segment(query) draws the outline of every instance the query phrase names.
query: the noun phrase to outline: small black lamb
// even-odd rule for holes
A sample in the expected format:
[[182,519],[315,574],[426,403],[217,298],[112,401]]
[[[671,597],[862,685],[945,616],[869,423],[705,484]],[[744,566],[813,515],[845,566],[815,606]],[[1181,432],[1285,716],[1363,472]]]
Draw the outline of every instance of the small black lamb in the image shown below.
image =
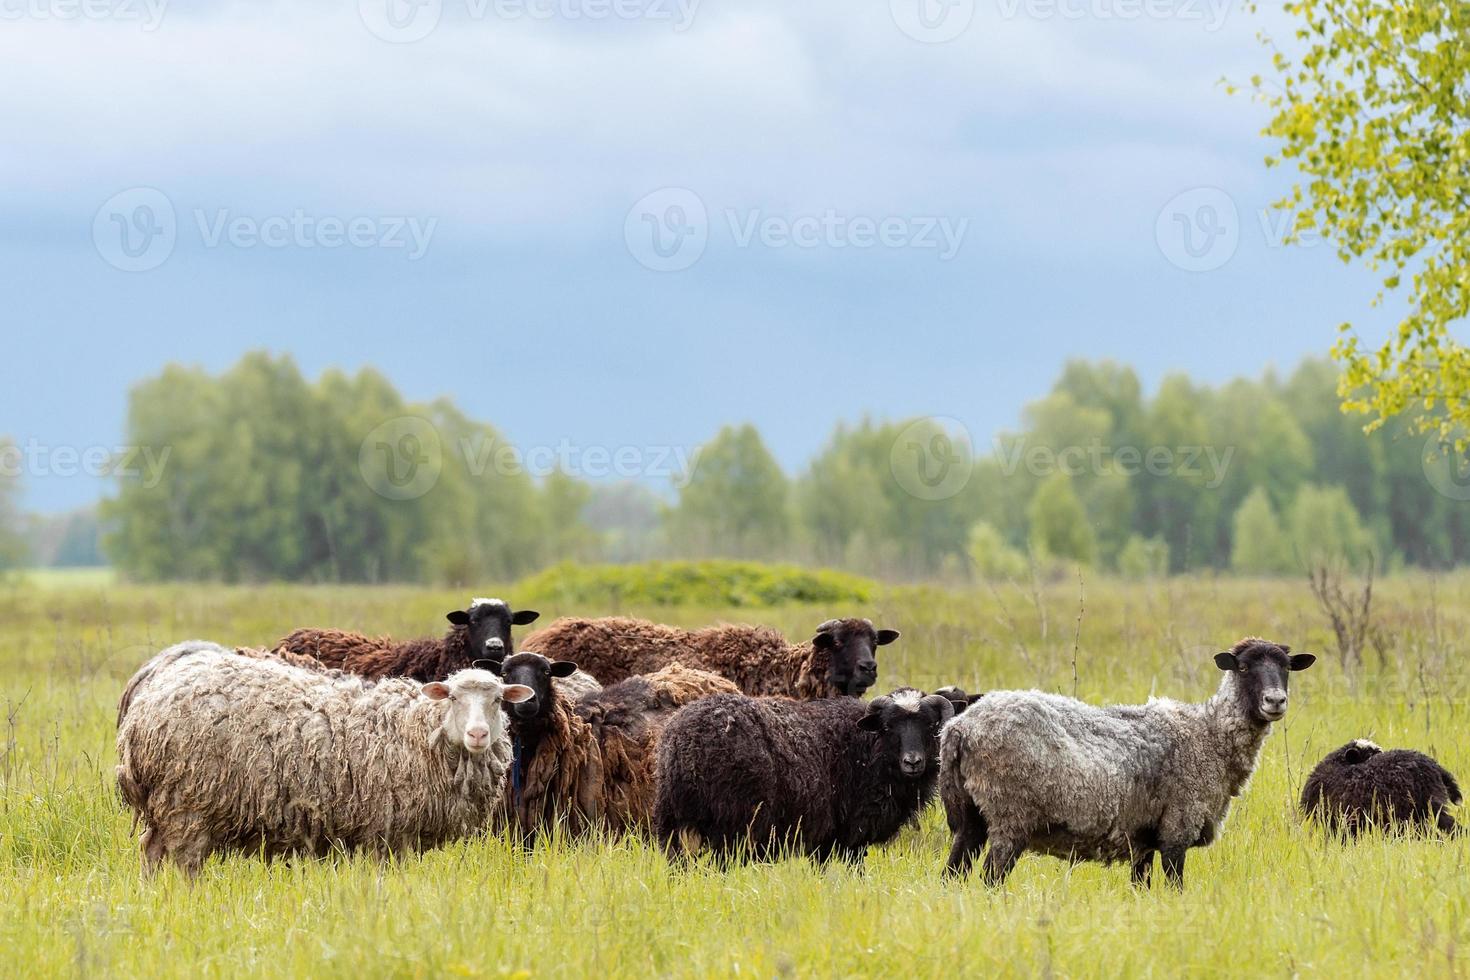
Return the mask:
[[1346,837],[1353,837],[1375,825],[1393,830],[1436,827],[1446,833],[1455,833],[1458,825],[1446,808],[1463,800],[1454,776],[1427,755],[1408,750],[1384,750],[1373,742],[1358,738],[1326,756],[1308,776],[1299,805],[1305,814]]
[[954,714],[954,704],[946,697],[905,688],[865,703],[853,697],[804,701],[731,695],[710,696],[681,709],[668,724],[659,749],[654,823],[657,834],[674,857],[709,848],[723,859],[744,852],[757,859],[768,859],[788,848],[824,861],[834,856],[860,862],[869,846],[888,841],[913,820],[934,796],[939,766],[939,731]]

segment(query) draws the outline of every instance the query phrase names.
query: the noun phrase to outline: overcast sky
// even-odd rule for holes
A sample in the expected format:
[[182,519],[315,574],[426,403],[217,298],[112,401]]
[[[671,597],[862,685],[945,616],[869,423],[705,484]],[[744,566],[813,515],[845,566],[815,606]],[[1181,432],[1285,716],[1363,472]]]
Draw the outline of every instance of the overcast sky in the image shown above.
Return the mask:
[[[1326,351],[1345,319],[1374,328],[1371,274],[1341,265],[1327,247],[1283,247],[1269,205],[1290,177],[1263,167],[1266,109],[1218,84],[1268,70],[1256,31],[1288,34],[1278,16],[1212,0],[355,0],[345,3],[167,5],[151,0],[0,0],[0,322],[10,363],[0,390],[0,433],[44,449],[121,445],[127,388],[173,359],[222,370],[252,347],[293,353],[305,371],[375,364],[414,400],[446,394],[523,446],[694,446],[726,422],[753,421],[793,473],[844,419],[941,415],[961,420],[983,447],[1050,384],[1067,356],[1116,359],[1136,366],[1149,386],[1175,368],[1214,382]],[[26,474],[26,505],[50,512],[93,502],[107,482],[32,461]]]

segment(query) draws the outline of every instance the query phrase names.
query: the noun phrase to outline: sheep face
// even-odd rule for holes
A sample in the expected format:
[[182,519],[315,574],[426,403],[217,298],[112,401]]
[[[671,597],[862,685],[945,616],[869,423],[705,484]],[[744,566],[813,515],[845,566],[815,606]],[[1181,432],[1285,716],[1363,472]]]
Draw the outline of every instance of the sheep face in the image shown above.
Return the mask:
[[867,619],[829,620],[820,625],[812,641],[814,648],[827,653],[829,663],[827,681],[843,695],[860,696],[877,681],[876,647],[891,643],[900,637],[899,631],[886,629],[879,630]]
[[1309,654],[1290,655],[1290,647],[1256,639],[1247,639],[1238,644],[1232,650],[1215,655],[1215,662],[1220,669],[1234,674],[1241,700],[1257,724],[1268,725],[1279,721],[1287,714],[1289,673],[1304,670],[1315,662],[1315,657]]
[[519,702],[510,704],[509,713],[517,723],[526,724],[543,717],[549,712],[554,698],[552,678],[571,676],[578,668],[572,661],[551,661],[536,653],[513,654],[502,662],[491,661],[483,662],[491,672],[499,675],[508,684],[525,687],[532,692],[531,696]]
[[476,669],[467,669],[456,672],[445,681],[424,684],[421,693],[433,701],[448,701],[449,705],[436,736],[452,747],[461,748],[472,755],[479,755],[496,743],[505,731],[501,702],[516,704],[534,696],[530,688],[516,684],[504,685],[492,672]]
[[1383,752],[1382,748],[1376,744],[1365,739],[1357,739],[1341,747],[1324,758],[1323,763],[1342,765],[1358,765]]
[[920,691],[906,688],[874,699],[858,723],[859,728],[876,736],[875,755],[894,768],[905,778],[915,780],[937,772],[939,764],[940,732],[943,726],[955,714],[954,703],[948,698],[940,694],[925,695]]
[[983,693],[970,694],[957,686],[951,685],[937,689],[934,693],[945,697],[951,701],[956,715],[962,713],[971,705],[983,698]]
[[445,616],[452,625],[467,627],[467,648],[472,657],[499,660],[514,653],[511,629],[512,625],[525,625],[537,620],[539,613],[533,610],[512,611],[506,602],[499,599],[476,598],[467,609],[452,611]]

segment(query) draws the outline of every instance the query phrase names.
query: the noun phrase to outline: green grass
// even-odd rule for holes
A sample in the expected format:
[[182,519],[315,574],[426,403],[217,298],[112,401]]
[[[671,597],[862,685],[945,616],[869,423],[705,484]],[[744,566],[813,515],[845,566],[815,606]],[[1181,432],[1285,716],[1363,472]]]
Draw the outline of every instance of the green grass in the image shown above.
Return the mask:
[[[1466,738],[1470,577],[1381,582],[1377,597],[1387,650],[1356,677],[1344,672],[1305,586],[1295,582],[1181,580],[1139,585],[1089,583],[1076,651],[1076,690],[1088,699],[1135,701],[1154,693],[1195,698],[1212,691],[1218,676],[1208,656],[1249,632],[1321,654],[1318,666],[1294,679],[1292,712],[1267,743],[1260,768],[1214,847],[1190,852],[1185,892],[1133,890],[1125,870],[1026,856],[1003,891],[946,882],[938,874],[949,842],[937,808],[860,870],[790,861],[731,869],[672,870],[657,852],[637,840],[551,841],[526,855],[497,838],[478,839],[388,864],[359,856],[269,864],[242,855],[212,860],[193,885],[170,871],[147,883],[139,877],[136,842],[112,784],[114,700],[127,676],[158,647],[191,636],[264,644],[297,624],[326,623],[405,635],[434,631],[465,594],[412,588],[134,587],[84,579],[63,588],[0,584],[0,961],[15,975],[230,976],[246,975],[721,976],[982,975],[1464,975],[1470,967],[1470,841],[1368,839],[1347,847],[1299,822],[1293,804],[1305,772],[1325,752],[1354,736],[1427,751],[1470,778],[1470,739]],[[1021,590],[884,589],[864,608],[788,605],[753,612],[721,607],[625,608],[684,625],[750,618],[801,635],[830,615],[852,612],[904,631],[903,639],[882,651],[883,685],[957,683],[972,689],[1037,685],[1071,694],[1079,607],[1076,583],[1063,583],[1034,598]],[[601,609],[542,608],[547,617]]]

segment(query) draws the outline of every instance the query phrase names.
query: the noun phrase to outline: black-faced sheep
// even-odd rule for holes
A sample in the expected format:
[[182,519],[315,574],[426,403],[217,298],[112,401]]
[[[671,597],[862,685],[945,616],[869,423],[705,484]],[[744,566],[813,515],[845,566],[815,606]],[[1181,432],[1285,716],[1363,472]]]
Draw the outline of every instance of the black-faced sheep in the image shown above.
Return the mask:
[[888,842],[932,800],[938,769],[939,732],[954,710],[949,698],[902,689],[867,703],[851,698],[808,701],[728,695],[709,697],[679,711],[666,728],[658,757],[655,831],[673,856],[692,854],[707,847],[723,859],[743,854],[765,860],[788,848],[821,860],[836,857],[860,861],[869,846]]
[[211,643],[191,641],[167,649],[144,664],[127,685],[119,705],[117,778],[121,795],[144,826],[141,848],[145,872],[152,872],[165,857],[192,875],[214,851],[235,850],[272,856],[296,852],[320,856],[335,847],[387,851],[425,848],[484,828],[501,801],[510,755],[500,704],[531,697],[530,689],[505,684],[491,672],[470,669],[424,685],[398,678],[374,682],[336,671],[299,668],[272,657],[242,656]]
[[1148,883],[1156,851],[1171,882],[1182,887],[1186,851],[1215,841],[1233,799],[1246,785],[1271,725],[1286,716],[1289,672],[1307,669],[1316,659],[1308,654],[1291,655],[1288,647],[1251,637],[1214,659],[1225,675],[1217,693],[1203,705],[1156,698],[1141,706],[1096,707],[1068,697],[1033,691],[991,691],[944,730],[940,790],[954,839],[947,870],[963,875],[989,839],[984,875],[990,884],[1003,881],[1021,854],[1028,849],[1070,860],[1129,861],[1135,883]]
[[1310,774],[1299,802],[1304,813],[1344,836],[1353,837],[1373,826],[1394,830],[1436,827],[1445,833],[1454,833],[1458,826],[1446,808],[1462,803],[1462,795],[1454,776],[1427,755],[1407,750],[1385,751],[1370,741],[1359,739],[1345,745],[1325,757]]
[[532,610],[513,611],[503,600],[478,598],[465,610],[456,610],[446,614],[451,627],[443,637],[400,641],[337,629],[299,628],[280,640],[274,648],[278,652],[309,656],[332,668],[342,669],[367,678],[406,677],[425,682],[442,679],[459,670],[467,668],[480,658],[498,660],[515,651],[510,627],[532,623],[540,614]]
[[899,638],[897,630],[877,629],[866,619],[831,620],[819,625],[811,641],[791,645],[780,632],[770,627],[726,624],[691,631],[640,620],[617,617],[597,619],[562,619],[526,638],[522,647],[553,660],[571,660],[607,685],[634,675],[652,673],[673,662],[728,677],[748,695],[782,695],[807,699],[863,694],[877,678],[876,649]]
[[936,689],[933,693],[941,695],[949,699],[954,704],[955,714],[963,713],[968,707],[982,698],[984,694],[969,694],[958,686],[950,685]]
[[653,674],[628,679],[572,701],[559,689],[560,679],[577,676],[576,665],[568,661],[549,661],[538,654],[522,651],[493,668],[507,682],[533,690],[533,696],[510,707],[512,760],[505,806],[513,828],[528,841],[558,822],[575,835],[599,826],[615,832],[648,828],[653,808],[655,752],[665,724],[678,708],[707,695],[738,691],[733,683],[720,676],[672,664]]

